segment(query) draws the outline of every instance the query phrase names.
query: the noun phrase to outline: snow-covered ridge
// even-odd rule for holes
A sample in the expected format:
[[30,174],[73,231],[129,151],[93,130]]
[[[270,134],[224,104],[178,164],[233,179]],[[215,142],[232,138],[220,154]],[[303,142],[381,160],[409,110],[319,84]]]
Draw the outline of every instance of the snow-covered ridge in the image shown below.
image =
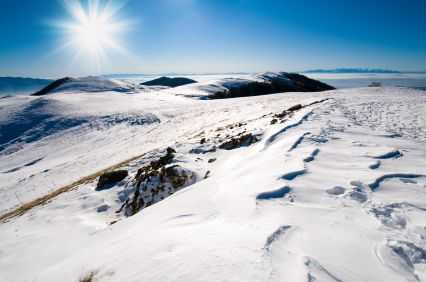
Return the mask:
[[321,82],[296,73],[276,72],[267,72],[258,74],[245,78],[224,78],[222,79],[199,83],[194,83],[171,89],[170,92],[178,95],[182,95],[190,97],[194,97],[214,99],[223,98],[229,98],[249,96],[253,96],[285,92],[313,92],[331,90],[335,89],[333,87]]
[[76,78],[67,77],[59,79],[46,86],[46,87],[38,91],[33,94],[35,96],[40,96],[53,93],[64,92],[102,92],[106,91],[125,92],[129,92],[135,90],[135,85],[131,84],[131,83],[118,80],[103,78],[105,77],[89,76],[88,77]]
[[211,99],[253,96],[285,92],[313,92],[329,90],[333,90],[333,87],[321,82],[296,73],[276,72],[268,72],[258,74],[245,78],[237,78],[233,77],[205,82],[196,83],[196,81],[186,78],[175,77],[177,78],[162,77],[136,85],[127,81],[114,80],[101,77],[95,77],[73,78],[67,77],[59,79],[32,95],[36,96],[40,96],[48,94],[65,92],[69,93],[74,92],[103,92],[107,91],[122,92],[131,92],[162,91],[177,95],[183,95],[188,97],[207,98]]

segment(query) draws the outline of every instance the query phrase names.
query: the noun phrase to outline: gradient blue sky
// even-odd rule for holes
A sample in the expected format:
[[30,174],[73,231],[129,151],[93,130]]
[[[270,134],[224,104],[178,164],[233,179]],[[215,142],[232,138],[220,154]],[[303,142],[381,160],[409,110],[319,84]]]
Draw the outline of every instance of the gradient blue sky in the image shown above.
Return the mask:
[[[117,19],[132,19],[132,26],[119,38],[129,53],[108,52],[108,58],[96,72],[105,73],[155,73],[178,72],[182,73],[209,72],[246,72],[272,70],[298,71],[317,68],[354,67],[366,67],[405,70],[426,70],[426,0],[280,0],[128,0],[118,15]],[[72,60],[72,50],[60,50],[59,46],[63,43],[63,33],[51,23],[70,18],[61,0],[30,0],[26,1],[0,0],[0,76],[22,76],[55,77],[67,75],[83,75],[94,74],[93,64],[86,60]]]

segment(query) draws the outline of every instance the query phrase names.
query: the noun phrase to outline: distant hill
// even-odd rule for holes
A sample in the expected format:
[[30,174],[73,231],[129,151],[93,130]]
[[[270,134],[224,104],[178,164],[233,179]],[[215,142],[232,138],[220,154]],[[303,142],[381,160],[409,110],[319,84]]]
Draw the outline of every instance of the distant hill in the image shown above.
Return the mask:
[[39,89],[44,87],[54,80],[46,79],[27,78],[19,77],[0,77],[0,93],[9,94],[13,94],[28,93],[33,92]]
[[175,87],[193,83],[196,83],[197,81],[188,78],[182,77],[176,77],[172,78],[168,77],[162,77],[142,83],[141,84],[141,85],[150,86],[162,86]]
[[216,99],[231,98],[263,95],[287,92],[315,92],[331,90],[336,88],[321,82],[296,73],[278,72],[264,72],[245,78],[232,78],[232,77],[213,80],[205,82],[195,83],[174,88],[170,91],[175,94],[190,97],[197,97],[201,99]]
[[383,69],[379,69],[361,68],[338,68],[334,69],[318,69],[308,70],[303,73],[401,73],[400,71]]
[[36,89],[38,90],[30,95],[35,96],[40,96],[53,93],[60,92],[101,92],[105,91],[124,92],[129,92],[135,89],[133,84],[122,81],[104,78],[104,77],[89,76],[87,77],[75,78],[67,77],[61,78],[53,81],[41,89]]

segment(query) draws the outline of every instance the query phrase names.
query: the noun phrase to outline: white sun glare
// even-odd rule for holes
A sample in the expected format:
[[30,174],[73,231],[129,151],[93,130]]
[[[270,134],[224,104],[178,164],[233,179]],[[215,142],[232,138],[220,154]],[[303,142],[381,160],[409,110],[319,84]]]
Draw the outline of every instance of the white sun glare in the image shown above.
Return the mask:
[[98,69],[102,62],[107,59],[108,50],[123,53],[127,52],[121,43],[120,35],[128,26],[128,21],[120,21],[115,18],[122,6],[113,6],[113,1],[87,0],[83,2],[76,0],[70,0],[65,2],[65,6],[71,17],[71,20],[64,22],[59,26],[66,32],[65,46],[72,48],[76,57],[83,56],[90,59],[90,63],[96,62]]

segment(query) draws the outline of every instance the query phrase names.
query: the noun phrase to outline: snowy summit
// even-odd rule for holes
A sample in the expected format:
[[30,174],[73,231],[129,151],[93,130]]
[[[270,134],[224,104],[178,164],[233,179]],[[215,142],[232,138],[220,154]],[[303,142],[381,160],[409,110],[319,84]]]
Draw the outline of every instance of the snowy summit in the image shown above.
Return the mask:
[[[1,281],[121,281],[425,281],[426,156],[426,92],[404,88],[373,87],[319,92],[293,92],[228,99],[197,99],[213,93],[211,89],[231,89],[254,82],[263,84],[276,78],[276,74],[262,74],[253,79],[231,78],[205,83],[196,83],[149,92],[133,89],[131,94],[112,90],[119,84],[101,83],[105,90],[99,88],[98,80],[72,80],[56,89],[52,95],[1,98],[0,204],[1,216],[0,266]],[[285,80],[285,87],[298,83]]]

